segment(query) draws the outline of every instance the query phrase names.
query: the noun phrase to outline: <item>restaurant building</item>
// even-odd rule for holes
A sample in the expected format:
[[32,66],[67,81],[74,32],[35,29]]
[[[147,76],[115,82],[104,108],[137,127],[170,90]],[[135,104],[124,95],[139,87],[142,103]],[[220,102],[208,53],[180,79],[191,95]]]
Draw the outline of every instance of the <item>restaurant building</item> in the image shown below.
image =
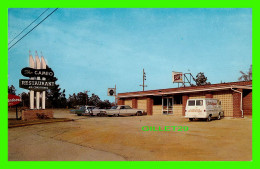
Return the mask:
[[184,87],[163,89],[142,91],[122,93],[119,93],[117,97],[118,105],[128,105],[134,108],[142,109],[149,115],[166,115],[185,116],[185,111],[186,103],[188,99],[201,98],[215,98],[221,101],[222,108],[226,117],[242,117],[245,115],[252,115],[252,81],[247,81],[243,82],[235,82],[215,84],[206,85],[200,86]]

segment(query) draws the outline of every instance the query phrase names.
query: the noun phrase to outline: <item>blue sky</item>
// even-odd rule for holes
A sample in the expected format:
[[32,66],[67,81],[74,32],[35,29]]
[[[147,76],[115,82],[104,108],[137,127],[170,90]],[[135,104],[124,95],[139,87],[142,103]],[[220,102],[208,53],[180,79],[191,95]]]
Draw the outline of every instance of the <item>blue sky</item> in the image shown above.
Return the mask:
[[[112,88],[116,84],[118,93],[142,90],[142,69],[145,69],[147,76],[147,90],[177,87],[177,84],[173,84],[171,75],[172,71],[189,72],[195,76],[199,72],[204,72],[209,82],[214,83],[237,81],[240,70],[247,71],[252,63],[252,9],[246,9],[140,9],[64,9],[60,8],[52,15],[12,48],[8,53],[8,73],[9,85],[15,85],[18,94],[27,90],[19,88],[19,79],[26,78],[21,75],[21,68],[29,66],[29,49],[34,54],[36,50],[46,58],[48,64],[54,71],[61,88],[66,90],[66,96],[86,90],[99,95],[102,100],[107,99],[114,101],[113,97],[107,96],[107,88]],[[9,9],[8,22],[8,35],[9,41],[41,14],[45,9],[15,9]],[[54,9],[49,9],[40,19],[42,19]]]

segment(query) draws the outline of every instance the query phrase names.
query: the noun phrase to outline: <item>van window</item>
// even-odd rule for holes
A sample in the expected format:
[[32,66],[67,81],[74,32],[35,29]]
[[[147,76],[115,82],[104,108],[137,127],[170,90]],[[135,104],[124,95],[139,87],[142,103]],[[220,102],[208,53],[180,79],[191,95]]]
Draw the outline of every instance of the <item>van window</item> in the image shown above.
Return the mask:
[[189,100],[188,102],[188,106],[195,106],[195,100]]
[[196,106],[203,106],[203,100],[196,100]]

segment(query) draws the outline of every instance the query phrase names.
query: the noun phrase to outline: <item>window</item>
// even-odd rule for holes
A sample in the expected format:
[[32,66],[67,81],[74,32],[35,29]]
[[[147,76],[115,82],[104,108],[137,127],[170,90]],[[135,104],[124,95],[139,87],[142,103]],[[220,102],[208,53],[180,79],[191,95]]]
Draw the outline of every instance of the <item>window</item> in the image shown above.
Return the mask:
[[112,106],[111,109],[117,109],[117,106]]
[[125,106],[125,109],[131,109],[131,107],[129,106]]
[[157,97],[153,97],[154,106],[155,105],[162,105],[162,97],[155,96]]
[[125,109],[125,106],[121,106],[120,109]]
[[202,106],[203,104],[203,100],[196,100],[196,106]]
[[189,100],[188,102],[188,106],[195,106],[195,100]]
[[174,95],[174,104],[182,104],[182,95]]

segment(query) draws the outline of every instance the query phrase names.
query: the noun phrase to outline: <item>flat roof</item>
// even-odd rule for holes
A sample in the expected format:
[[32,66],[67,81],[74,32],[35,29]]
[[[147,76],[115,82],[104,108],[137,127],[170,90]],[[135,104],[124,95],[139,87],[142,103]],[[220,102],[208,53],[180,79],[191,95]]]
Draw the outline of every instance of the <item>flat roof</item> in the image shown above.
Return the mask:
[[236,89],[248,89],[252,90],[252,81],[246,81],[244,82],[231,82],[227,83],[213,84],[200,86],[196,86],[182,87],[176,88],[160,89],[154,90],[140,91],[134,92],[118,93],[117,98],[124,98],[135,97],[154,96],[158,96],[174,94],[187,93],[193,93],[207,91],[211,91],[228,90],[233,88]]

